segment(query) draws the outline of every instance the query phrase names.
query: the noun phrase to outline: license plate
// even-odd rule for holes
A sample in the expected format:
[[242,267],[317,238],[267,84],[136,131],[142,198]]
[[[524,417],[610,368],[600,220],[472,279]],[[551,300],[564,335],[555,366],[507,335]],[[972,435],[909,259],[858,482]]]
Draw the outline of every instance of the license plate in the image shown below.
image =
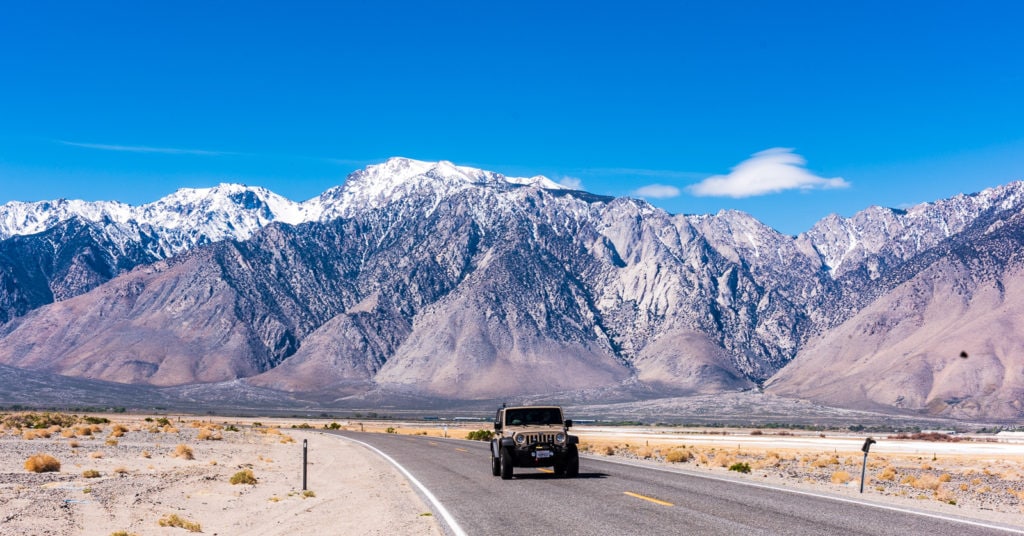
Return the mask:
[[554,454],[550,451],[536,451],[534,456],[538,459],[551,457]]

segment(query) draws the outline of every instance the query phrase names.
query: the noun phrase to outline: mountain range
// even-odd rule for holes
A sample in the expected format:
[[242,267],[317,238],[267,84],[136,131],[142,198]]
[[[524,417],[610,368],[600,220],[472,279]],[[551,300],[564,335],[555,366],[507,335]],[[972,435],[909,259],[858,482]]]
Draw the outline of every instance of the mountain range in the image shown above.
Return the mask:
[[243,386],[245,391],[298,393],[331,403],[366,396],[474,400],[557,393],[595,400],[693,396],[750,390],[850,409],[959,418],[1017,419],[1024,415],[1023,314],[1024,182],[902,209],[870,207],[850,218],[829,216],[798,237],[783,235],[743,212],[725,211],[710,215],[672,215],[638,199],[605,197],[561,186],[544,177],[518,178],[452,164],[395,158],[350,174],[342,185],[299,204],[264,189],[226,183],[210,189],[185,189],[147,205],[63,200],[0,205],[0,365],[27,371],[126,384],[158,386]]

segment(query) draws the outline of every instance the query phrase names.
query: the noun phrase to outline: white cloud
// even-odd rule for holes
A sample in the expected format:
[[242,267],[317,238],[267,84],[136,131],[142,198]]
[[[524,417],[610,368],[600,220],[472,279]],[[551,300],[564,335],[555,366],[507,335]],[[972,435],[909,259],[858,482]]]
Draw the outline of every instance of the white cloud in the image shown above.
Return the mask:
[[657,184],[653,184],[649,185],[643,186],[633,191],[631,195],[644,198],[654,198],[659,199],[676,197],[680,195],[680,190],[676,186]]
[[174,154],[185,154],[211,156],[231,155],[235,153],[188,149],[140,146],[134,146],[103,144],[77,142],[58,140],[61,144],[78,147],[111,151],[147,153]]
[[786,148],[774,148],[759,152],[734,167],[728,175],[715,175],[689,187],[688,191],[695,196],[720,196],[740,198],[778,193],[788,190],[836,189],[849,187],[850,183],[842,178],[822,178],[805,169],[806,159]]
[[574,190],[583,190],[583,184],[581,179],[579,178],[568,176],[563,176],[558,182],[558,184],[566,188]]

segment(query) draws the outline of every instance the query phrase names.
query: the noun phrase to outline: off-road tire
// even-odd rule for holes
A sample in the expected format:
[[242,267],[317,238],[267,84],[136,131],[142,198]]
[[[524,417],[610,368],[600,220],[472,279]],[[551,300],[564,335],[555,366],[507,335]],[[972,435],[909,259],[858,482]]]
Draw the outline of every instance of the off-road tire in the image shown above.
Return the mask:
[[500,459],[494,456],[492,450],[491,459],[491,470],[493,476],[499,476],[501,473],[501,468]]
[[566,463],[565,472],[566,476],[571,477],[577,477],[579,474],[579,457],[577,448],[574,444],[569,450]]
[[512,455],[508,450],[508,448],[502,448],[500,451],[500,458],[499,462],[500,468],[500,475],[503,480],[508,480],[513,478],[513,462]]

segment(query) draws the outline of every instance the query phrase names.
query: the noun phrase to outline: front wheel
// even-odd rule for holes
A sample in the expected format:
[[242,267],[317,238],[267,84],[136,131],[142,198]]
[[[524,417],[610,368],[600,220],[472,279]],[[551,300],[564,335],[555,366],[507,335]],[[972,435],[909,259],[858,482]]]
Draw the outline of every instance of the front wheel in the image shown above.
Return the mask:
[[574,444],[570,449],[566,464],[565,475],[571,477],[577,477],[579,474],[579,459],[578,450]]
[[501,470],[499,457],[494,456],[492,452],[491,457],[491,470],[493,476],[498,476],[501,474]]
[[511,454],[507,448],[502,448],[500,451],[500,458],[499,462],[500,466],[500,475],[503,480],[507,480],[513,478],[513,462]]

